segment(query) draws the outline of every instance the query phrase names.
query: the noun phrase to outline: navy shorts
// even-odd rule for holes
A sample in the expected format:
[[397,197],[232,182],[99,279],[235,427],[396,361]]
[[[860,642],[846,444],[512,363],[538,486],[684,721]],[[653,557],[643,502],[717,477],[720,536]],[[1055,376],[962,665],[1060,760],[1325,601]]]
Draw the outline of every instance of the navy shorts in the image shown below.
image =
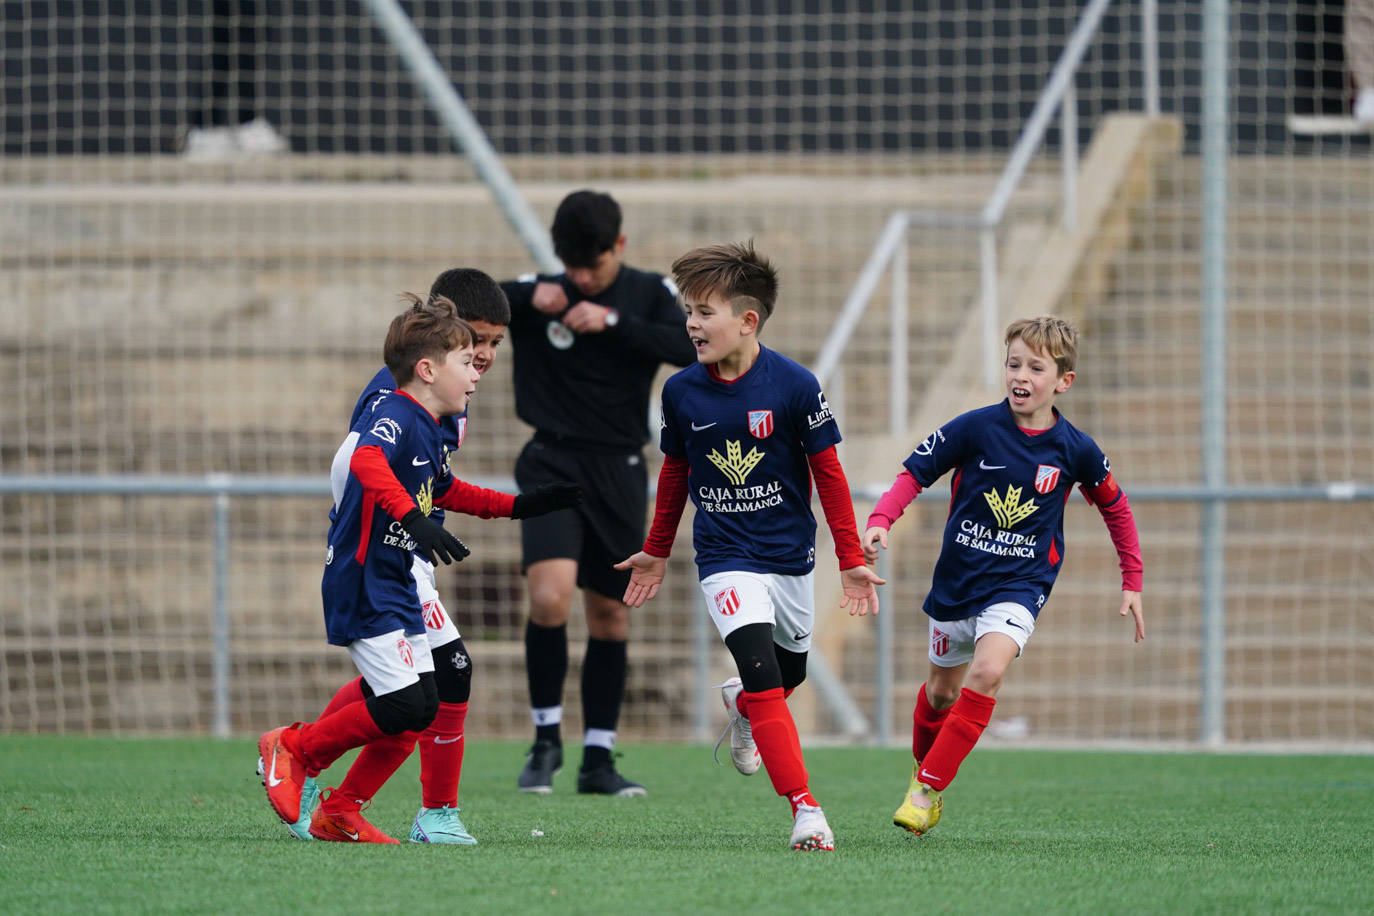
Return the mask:
[[518,457],[513,474],[520,492],[531,492],[543,483],[572,482],[581,485],[585,500],[579,508],[521,520],[522,568],[547,559],[570,559],[578,561],[577,586],[617,600],[622,599],[631,573],[612,569],[613,565],[641,550],[646,532],[647,490],[647,468],[641,453],[615,454],[591,452],[535,440],[528,442]]

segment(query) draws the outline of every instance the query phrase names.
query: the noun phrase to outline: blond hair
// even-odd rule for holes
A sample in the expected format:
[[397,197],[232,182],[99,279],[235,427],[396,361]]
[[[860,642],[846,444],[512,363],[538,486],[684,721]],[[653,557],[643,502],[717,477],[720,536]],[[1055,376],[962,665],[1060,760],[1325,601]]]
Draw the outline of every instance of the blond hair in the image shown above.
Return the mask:
[[1054,315],[1044,315],[1038,317],[1018,319],[1009,325],[1005,334],[1005,345],[1009,347],[1014,340],[1020,339],[1033,351],[1043,354],[1053,359],[1061,376],[1075,370],[1077,345],[1077,330],[1068,322]]

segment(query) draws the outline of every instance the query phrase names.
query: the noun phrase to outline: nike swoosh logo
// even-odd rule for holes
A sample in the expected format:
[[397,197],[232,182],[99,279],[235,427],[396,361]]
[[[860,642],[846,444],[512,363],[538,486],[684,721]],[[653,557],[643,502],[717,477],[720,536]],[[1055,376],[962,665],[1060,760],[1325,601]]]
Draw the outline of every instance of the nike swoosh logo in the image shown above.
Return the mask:
[[1004,622],[1007,624],[1024,630],[1026,629],[1024,626],[1009,618]]
[[283,780],[275,776],[276,763],[279,755],[274,753],[270,770],[268,774],[268,784],[269,788],[278,786]]
[[701,431],[717,425],[718,420],[717,422],[712,422],[712,423],[699,426],[693,422],[691,423],[691,427],[693,431]]
[[811,635],[811,631],[806,631],[808,632],[794,634],[794,640],[799,641]]
[[412,465],[417,467],[422,466],[429,463],[429,459],[421,461],[417,457],[412,459]]
[[449,744],[454,743],[461,739],[462,735],[449,739],[445,739],[437,736],[433,739],[435,744]]
[[933,780],[937,778],[923,769],[920,771],[919,778],[925,780]]
[[984,470],[993,470],[1004,469],[1007,467],[1002,465],[997,466],[993,466],[987,465],[983,459],[980,458],[979,467]]
[[359,833],[349,831],[339,827],[341,833],[355,841],[359,839]]
[[798,802],[805,798],[805,793],[801,793],[797,795],[790,798],[794,802]]

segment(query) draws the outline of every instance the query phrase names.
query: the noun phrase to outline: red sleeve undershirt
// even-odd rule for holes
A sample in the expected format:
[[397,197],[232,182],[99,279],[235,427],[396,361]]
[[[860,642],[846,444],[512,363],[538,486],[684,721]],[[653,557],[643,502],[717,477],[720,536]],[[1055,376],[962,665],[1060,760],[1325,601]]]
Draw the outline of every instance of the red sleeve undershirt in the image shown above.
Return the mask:
[[891,487],[878,501],[866,523],[866,528],[877,527],[888,529],[901,517],[905,509],[923,490],[909,470],[904,469],[898,476]]
[[666,456],[659,475],[654,517],[651,528],[643,547],[644,551],[652,556],[663,558],[669,557],[687,498],[688,462],[684,457]]
[[435,500],[435,505],[445,509],[483,518],[512,517],[515,495],[478,486],[455,478],[453,483],[445,493]]
[[413,498],[401,485],[392,471],[385,454],[380,446],[370,445],[357,448],[350,459],[350,470],[359,480],[365,491],[365,498],[372,498],[392,518],[399,520],[409,511],[417,507]]
[[808,460],[826,520],[830,528],[841,570],[864,566],[864,558],[857,531],[851,495],[848,483],[834,446],[809,456]]
[[[381,447],[369,445],[357,448],[350,461],[350,469],[363,485],[366,496],[371,497],[391,517],[398,520],[417,506],[410,494],[406,492],[393,473]],[[441,508],[483,518],[510,517],[513,511],[514,495],[481,487],[456,479],[448,491],[436,500],[434,504]]]
[[1095,488],[1080,487],[1086,498],[1097,507],[1104,520],[1118,555],[1122,579],[1122,590],[1142,592],[1143,580],[1143,562],[1137,530],[1127,496],[1124,491],[1120,490],[1111,474]]

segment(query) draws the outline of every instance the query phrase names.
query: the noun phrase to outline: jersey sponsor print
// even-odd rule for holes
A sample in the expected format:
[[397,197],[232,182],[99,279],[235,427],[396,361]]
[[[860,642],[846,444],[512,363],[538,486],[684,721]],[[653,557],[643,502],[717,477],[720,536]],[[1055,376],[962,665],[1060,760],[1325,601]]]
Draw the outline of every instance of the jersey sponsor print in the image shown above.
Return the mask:
[[694,364],[672,376],[664,386],[660,445],[665,454],[687,459],[690,469],[687,489],[697,511],[694,523],[694,541],[700,577],[729,570],[801,576],[813,568],[816,521],[811,511],[811,478],[808,458],[840,442],[840,435],[815,377],[799,364],[765,347],[744,376],[729,382],[718,379],[704,365]]

